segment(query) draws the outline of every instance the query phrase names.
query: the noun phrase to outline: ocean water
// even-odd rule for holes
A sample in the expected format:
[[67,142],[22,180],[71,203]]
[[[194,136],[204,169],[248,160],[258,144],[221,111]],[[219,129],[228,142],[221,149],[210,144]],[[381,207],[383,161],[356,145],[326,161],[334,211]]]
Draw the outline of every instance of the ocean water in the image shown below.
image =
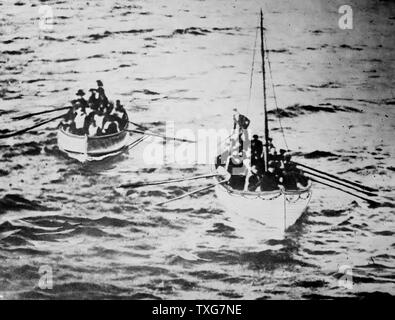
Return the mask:
[[[339,191],[315,184],[310,206],[282,240],[267,239],[261,225],[236,223],[226,217],[212,189],[159,208],[154,204],[206,185],[209,181],[196,181],[136,189],[129,191],[118,188],[121,183],[185,177],[210,173],[210,164],[176,163],[169,161],[161,165],[149,165],[142,156],[147,145],[161,145],[160,140],[148,139],[127,153],[105,161],[83,164],[69,158],[57,149],[56,121],[26,134],[0,141],[0,297],[7,299],[127,298],[172,299],[301,299],[395,295],[395,169],[393,136],[395,125],[394,73],[395,69],[394,42],[395,4],[390,1],[347,1],[353,10],[353,29],[343,30],[338,26],[340,1],[230,1],[226,0],[176,1],[32,1],[21,0],[0,2],[0,133],[21,129],[49,116],[15,121],[14,116],[65,105],[81,87],[86,91],[101,78],[109,96],[121,100],[133,121],[149,126],[154,131],[163,133],[166,123],[173,123],[176,129],[229,129],[233,106],[250,117],[254,132],[262,131],[262,87],[258,50],[255,54],[253,83],[249,100],[250,77],[259,9],[263,8],[265,32],[272,72],[268,93],[269,123],[275,143],[282,148],[285,144],[280,128],[280,119],[288,145],[297,161],[379,189],[380,205],[374,207]],[[39,24],[46,5],[53,11],[52,30],[41,30]],[[51,273],[52,288],[42,288],[42,277]],[[279,112],[275,106],[271,83],[275,89]]]

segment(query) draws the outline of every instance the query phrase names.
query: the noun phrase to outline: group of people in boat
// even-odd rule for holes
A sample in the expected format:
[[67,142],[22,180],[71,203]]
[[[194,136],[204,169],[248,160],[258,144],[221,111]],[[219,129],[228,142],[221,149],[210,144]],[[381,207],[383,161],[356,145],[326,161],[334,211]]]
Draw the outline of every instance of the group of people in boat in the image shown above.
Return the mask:
[[[253,135],[253,139],[249,139],[248,127],[250,123],[249,119],[240,113],[235,109],[233,133],[228,155],[225,162],[224,168],[228,177],[228,184],[234,189],[246,191],[271,191],[283,188],[286,190],[295,190],[308,186],[308,180],[301,170],[300,171],[291,160],[291,155],[281,148],[278,153],[274,146],[271,138],[267,138],[267,159],[265,159],[266,149],[266,145],[259,138],[257,134]],[[221,166],[219,162],[225,160],[218,157],[217,167]],[[249,148],[246,148],[247,142],[250,142]]]
[[121,105],[120,100],[116,100],[115,106],[112,101],[109,101],[104,90],[102,80],[97,80],[97,88],[90,89],[91,94],[87,101],[84,97],[85,93],[81,88],[76,94],[78,98],[71,101],[72,106],[60,125],[61,125],[64,131],[77,135],[97,136],[108,135],[120,132],[128,125],[128,116],[123,106]]

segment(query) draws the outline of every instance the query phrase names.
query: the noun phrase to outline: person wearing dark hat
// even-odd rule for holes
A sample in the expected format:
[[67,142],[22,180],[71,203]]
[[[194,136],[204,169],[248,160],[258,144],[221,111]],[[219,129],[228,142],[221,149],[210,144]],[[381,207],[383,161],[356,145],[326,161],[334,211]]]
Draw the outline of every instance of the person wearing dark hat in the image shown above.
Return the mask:
[[299,171],[296,176],[297,183],[297,187],[300,188],[308,187],[307,186],[309,181],[307,177],[304,175],[303,171]]
[[121,113],[125,112],[123,105],[121,105],[120,100],[116,100],[116,104],[115,108],[116,106],[116,111],[121,112]]
[[102,129],[99,127],[94,119],[93,118],[90,124],[87,132],[89,136],[98,136],[102,135]]
[[247,117],[243,115],[238,112],[237,108],[233,108],[234,116],[233,114],[234,125],[234,129],[236,129],[237,125],[241,128],[243,129],[247,129],[250,123],[250,121]]
[[77,102],[77,103],[84,111],[87,106],[88,108],[88,104],[87,101],[83,98],[85,94],[85,92],[81,89],[79,89],[76,94],[79,97],[76,102]]

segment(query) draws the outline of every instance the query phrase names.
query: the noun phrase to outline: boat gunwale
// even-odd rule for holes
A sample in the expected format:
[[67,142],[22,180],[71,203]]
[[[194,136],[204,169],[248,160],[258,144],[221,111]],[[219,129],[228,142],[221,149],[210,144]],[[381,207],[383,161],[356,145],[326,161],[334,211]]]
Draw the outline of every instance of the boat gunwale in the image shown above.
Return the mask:
[[63,149],[63,151],[69,154],[82,155],[87,155],[91,157],[100,157],[106,155],[115,154],[127,149],[127,145],[121,147],[120,148],[113,151],[107,152],[91,152],[83,153],[66,149]]
[[62,128],[57,129],[62,133],[71,138],[78,139],[86,139],[86,138],[94,140],[99,139],[104,139],[118,136],[124,133],[128,133],[127,126],[128,128],[127,124],[124,129],[121,131],[113,134],[97,136],[82,135],[78,135],[67,132]]
[[[226,191],[235,195],[246,196],[259,196],[279,194],[292,195],[297,195],[305,193],[310,191],[312,185],[312,181],[309,179],[308,185],[306,187],[296,190],[281,190],[281,189],[270,191],[262,191],[256,192],[250,191],[236,190],[225,184],[220,184],[219,186],[226,190]],[[218,176],[214,178],[218,180],[219,181],[220,181]]]

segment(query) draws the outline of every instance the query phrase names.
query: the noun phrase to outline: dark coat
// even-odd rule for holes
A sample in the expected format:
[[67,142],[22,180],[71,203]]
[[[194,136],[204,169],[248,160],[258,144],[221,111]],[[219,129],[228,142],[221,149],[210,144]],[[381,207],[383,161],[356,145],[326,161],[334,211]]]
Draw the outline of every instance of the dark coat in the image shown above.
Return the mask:
[[253,139],[252,141],[251,139],[251,152],[253,157],[257,159],[259,159],[262,157],[263,149],[263,144],[261,140],[257,139]]
[[261,181],[261,191],[272,191],[278,189],[278,185],[276,177],[274,173],[269,172],[265,172],[262,176]]
[[249,177],[248,186],[248,190],[250,191],[254,191],[259,187],[261,182],[259,176],[255,174],[253,174],[253,175]]

